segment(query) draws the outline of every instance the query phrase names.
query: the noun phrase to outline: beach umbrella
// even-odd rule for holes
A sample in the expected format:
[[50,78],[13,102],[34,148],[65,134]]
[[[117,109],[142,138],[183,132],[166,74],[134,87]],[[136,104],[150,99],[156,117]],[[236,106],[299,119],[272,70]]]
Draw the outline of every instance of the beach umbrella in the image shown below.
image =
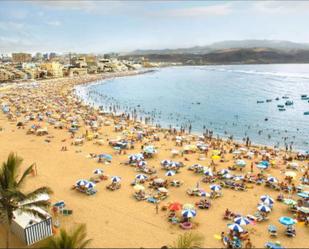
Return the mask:
[[246,166],[246,162],[243,160],[237,160],[235,164],[237,165],[235,166],[241,167],[245,167]]
[[129,160],[134,161],[144,160],[144,156],[141,154],[134,154],[129,156]]
[[239,224],[235,223],[233,224],[228,224],[228,228],[233,231],[238,232],[240,233],[244,231],[243,229]]
[[240,150],[236,150],[231,153],[238,155],[242,153]]
[[298,166],[298,163],[294,162],[290,162],[292,163],[289,163],[289,166],[293,168],[298,168],[299,164]]
[[250,220],[249,219],[245,217],[239,216],[238,218],[237,216],[234,220],[235,223],[241,226],[242,226],[250,224]]
[[156,152],[155,148],[153,147],[155,146],[150,145],[148,147],[147,145],[144,149],[144,152],[150,154],[155,154]]
[[215,155],[221,154],[219,153],[222,151],[219,150],[212,150],[212,154]]
[[272,209],[268,206],[263,204],[260,204],[257,208],[259,211],[264,212],[270,212],[271,210]]
[[210,194],[204,191],[201,191],[200,194],[201,197],[210,197]]
[[284,204],[289,205],[296,205],[297,203],[295,200],[291,199],[284,199],[283,202]]
[[213,191],[217,192],[221,190],[222,189],[220,185],[210,185],[210,189]]
[[196,216],[196,211],[191,209],[186,209],[182,211],[182,216],[186,218],[191,218]]
[[86,188],[91,189],[95,187],[95,183],[91,182],[88,182],[85,186]]
[[187,203],[183,205],[183,210],[190,210],[195,208],[193,204],[189,203]]
[[309,208],[307,207],[298,207],[297,210],[306,214],[309,214]]
[[253,157],[254,155],[254,153],[250,151],[249,151],[245,154],[249,157]]
[[273,183],[278,183],[278,182],[277,178],[273,177],[268,177],[267,180],[268,182]]
[[206,169],[204,172],[204,175],[209,176],[213,176],[213,174],[211,170],[210,169]]
[[140,180],[145,180],[149,178],[145,175],[143,174],[139,174],[135,176],[135,179]]
[[296,222],[293,218],[287,217],[280,217],[279,222],[284,225],[286,226],[290,226],[296,224]]
[[219,171],[219,174],[222,175],[228,174],[230,171],[227,169],[223,169]]
[[269,166],[259,163],[256,167],[263,170],[263,169],[267,169],[268,167]]
[[214,160],[218,160],[222,158],[218,155],[213,155],[211,158]]
[[275,202],[274,201],[270,196],[266,195],[262,195],[260,198],[260,200],[264,203],[262,204],[271,205]]
[[238,181],[243,180],[245,177],[242,175],[237,175],[239,176],[235,176],[234,175],[233,180]]
[[161,178],[157,178],[152,181],[158,184],[161,184],[165,182],[165,180]]
[[222,176],[224,177],[222,178],[229,179],[233,178],[234,177],[230,174],[226,174]]
[[147,162],[145,161],[140,161],[136,164],[140,167],[142,167],[147,165]]
[[269,166],[269,162],[264,160],[265,161],[262,161],[258,164],[260,164],[264,165],[268,167]]
[[161,187],[157,189],[159,190],[157,191],[164,193],[168,193],[168,191],[165,187]]
[[169,165],[171,161],[169,160],[162,160],[161,163],[161,165],[165,165],[163,166],[168,165]]
[[304,191],[296,194],[298,195],[298,196],[302,198],[309,198],[309,191]]
[[169,210],[174,211],[180,211],[182,209],[182,205],[180,203],[176,202],[172,203],[168,206],[168,208]]
[[137,184],[133,187],[135,191],[141,191],[145,190],[145,187],[143,185]]
[[82,180],[79,180],[74,184],[79,187],[81,186],[85,186],[88,182],[87,180],[81,179]]
[[177,173],[174,172],[176,171],[171,170],[167,171],[165,175],[168,176],[173,176]]
[[121,181],[121,177],[117,176],[112,176],[111,179],[111,181],[116,183]]
[[286,176],[290,177],[295,178],[297,174],[295,174],[297,173],[292,171],[288,171],[285,173],[285,177]]
[[105,172],[103,170],[98,168],[99,169],[95,169],[93,172],[93,174],[100,175],[101,175]]

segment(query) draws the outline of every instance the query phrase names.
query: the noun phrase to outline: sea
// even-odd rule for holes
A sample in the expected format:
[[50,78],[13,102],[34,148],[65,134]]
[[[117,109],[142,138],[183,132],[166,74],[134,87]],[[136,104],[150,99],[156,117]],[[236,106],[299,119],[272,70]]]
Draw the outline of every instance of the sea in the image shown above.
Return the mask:
[[[222,65],[200,66],[180,66],[160,68],[148,73],[132,76],[115,78],[99,81],[86,85],[78,86],[75,91],[86,103],[101,108],[106,111],[125,112],[142,120],[146,117],[153,124],[159,124],[165,128],[173,127],[178,128],[183,127],[187,129],[191,126],[192,133],[201,134],[207,130],[213,131],[214,136],[225,137],[233,136],[235,140],[242,141],[245,137],[249,137],[253,144],[273,146],[284,148],[292,146],[292,150],[309,151],[309,115],[303,114],[309,111],[309,64],[264,64],[262,65]],[[308,99],[300,97],[308,94]],[[293,102],[287,106],[286,102]]]

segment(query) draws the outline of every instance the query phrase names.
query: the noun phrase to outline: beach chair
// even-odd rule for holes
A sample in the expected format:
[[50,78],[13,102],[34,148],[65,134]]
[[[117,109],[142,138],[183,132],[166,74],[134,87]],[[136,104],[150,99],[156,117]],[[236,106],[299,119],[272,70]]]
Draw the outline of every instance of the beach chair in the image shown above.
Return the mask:
[[277,235],[277,227],[273,225],[269,225],[268,227],[268,231],[270,235],[271,236],[272,236],[276,237]]
[[62,213],[64,216],[68,216],[73,214],[73,210],[68,209],[64,209],[63,208]]
[[161,202],[157,199],[153,197],[148,197],[147,200],[148,202],[153,203],[158,203]]

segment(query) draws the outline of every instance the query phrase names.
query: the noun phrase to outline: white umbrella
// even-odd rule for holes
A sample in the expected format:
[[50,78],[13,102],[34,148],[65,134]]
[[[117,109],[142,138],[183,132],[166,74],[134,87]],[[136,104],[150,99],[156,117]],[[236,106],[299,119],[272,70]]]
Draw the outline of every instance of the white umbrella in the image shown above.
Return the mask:
[[112,176],[111,179],[112,182],[120,182],[121,181],[121,177],[117,176]]

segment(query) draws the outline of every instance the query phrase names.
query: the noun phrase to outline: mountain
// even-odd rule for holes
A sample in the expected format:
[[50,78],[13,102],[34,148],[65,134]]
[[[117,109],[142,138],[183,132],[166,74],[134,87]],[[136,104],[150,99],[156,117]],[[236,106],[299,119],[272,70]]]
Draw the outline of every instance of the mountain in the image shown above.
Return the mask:
[[297,43],[288,41],[272,40],[233,40],[227,41],[217,42],[209,45],[203,46],[198,46],[187,48],[168,49],[156,50],[136,50],[126,55],[139,55],[160,54],[204,54],[217,51],[215,50],[230,49],[246,49],[263,48],[279,50],[287,51],[300,50],[305,50],[309,49],[309,43]]
[[[177,62],[181,63],[185,65],[196,65],[219,64],[256,64],[279,63],[309,63],[309,49],[297,49],[293,48],[282,50],[284,49],[260,48],[230,48],[226,49],[215,50],[211,52],[205,53],[157,53],[153,52],[142,56],[153,62]],[[131,54],[132,55],[121,56],[122,59],[136,59],[141,57],[141,55]]]

